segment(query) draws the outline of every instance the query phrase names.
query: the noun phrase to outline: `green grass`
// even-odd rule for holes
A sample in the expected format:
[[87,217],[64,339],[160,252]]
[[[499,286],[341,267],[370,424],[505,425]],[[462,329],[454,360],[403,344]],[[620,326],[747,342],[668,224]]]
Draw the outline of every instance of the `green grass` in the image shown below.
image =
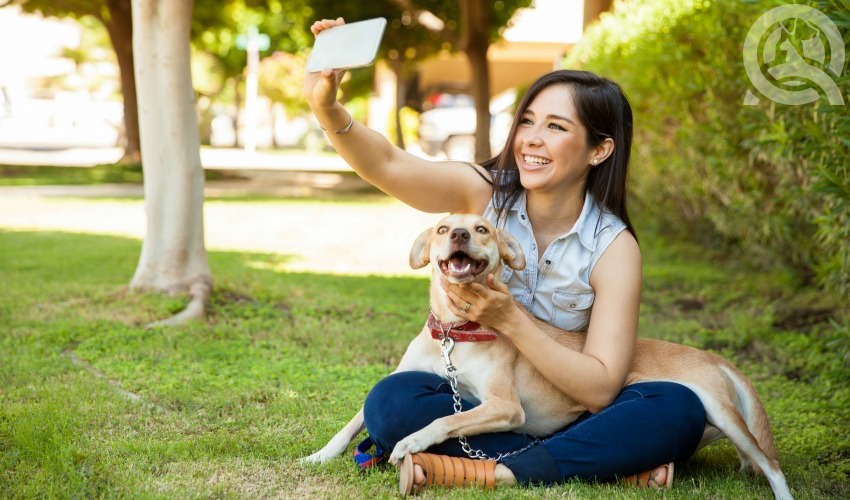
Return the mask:
[[[63,497],[193,498],[202,497],[393,497],[398,475],[388,466],[361,473],[352,463],[349,452],[324,466],[299,465],[296,459],[317,450],[355,413],[372,384],[391,371],[425,319],[428,283],[420,278],[355,277],[273,271],[292,256],[212,251],[209,257],[216,284],[207,320],[175,329],[147,330],[144,325],[180,310],[186,298],[127,293],[126,288],[138,258],[140,242],[122,238],[61,233],[0,232],[0,496],[6,498]],[[782,276],[756,273],[707,256],[687,246],[674,245],[643,235],[645,278],[641,324],[642,334],[712,349],[732,359],[753,378],[771,417],[783,468],[797,498],[850,498],[850,394],[846,334],[815,311],[826,309],[841,322],[835,306],[815,291],[795,288]],[[672,496],[679,498],[770,498],[766,480],[738,475],[734,448],[722,441],[678,467]],[[607,485],[572,482],[559,487],[502,489],[485,496],[503,498],[658,498],[660,493]],[[480,491],[431,492],[424,496],[481,497]]]

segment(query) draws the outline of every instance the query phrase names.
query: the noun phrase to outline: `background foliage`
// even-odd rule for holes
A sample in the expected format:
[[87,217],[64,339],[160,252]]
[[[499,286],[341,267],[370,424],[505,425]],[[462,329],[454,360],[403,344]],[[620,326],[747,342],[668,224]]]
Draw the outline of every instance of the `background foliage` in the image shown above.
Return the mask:
[[[642,220],[650,220],[665,231],[685,235],[708,246],[725,248],[732,259],[744,259],[768,268],[790,268],[801,282],[817,281],[842,295],[850,294],[850,122],[846,107],[832,107],[823,97],[812,105],[782,106],[762,97],[758,106],[743,106],[744,95],[751,87],[743,67],[742,46],[750,27],[763,12],[786,2],[721,0],[633,0],[617,4],[614,14],[605,14],[598,24],[590,28],[565,62],[567,67],[578,67],[603,74],[622,84],[635,110],[636,130],[633,168],[634,196]],[[845,0],[819,0],[806,3],[829,15],[842,33],[846,47],[850,45],[850,4]],[[846,68],[837,82],[846,101],[850,99],[850,76]]]

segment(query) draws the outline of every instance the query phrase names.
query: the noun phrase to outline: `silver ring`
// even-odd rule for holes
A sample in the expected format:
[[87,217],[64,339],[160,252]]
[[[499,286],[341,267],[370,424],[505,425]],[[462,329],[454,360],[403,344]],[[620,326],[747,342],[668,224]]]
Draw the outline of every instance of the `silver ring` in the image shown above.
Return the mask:
[[471,306],[471,303],[467,302],[465,306],[463,307],[462,311],[463,313],[467,313],[469,310]]

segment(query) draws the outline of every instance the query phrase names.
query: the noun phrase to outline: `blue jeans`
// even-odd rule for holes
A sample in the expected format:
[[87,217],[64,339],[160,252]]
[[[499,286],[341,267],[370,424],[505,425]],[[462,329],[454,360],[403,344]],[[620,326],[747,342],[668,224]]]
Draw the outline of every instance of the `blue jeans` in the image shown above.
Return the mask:
[[[693,454],[701,439],[706,421],[704,408],[696,395],[683,385],[666,382],[636,383],[625,387],[612,404],[597,414],[587,412],[576,421],[521,454],[502,460],[521,484],[556,484],[573,478],[606,480],[638,473],[668,462],[685,460]],[[400,440],[430,424],[434,420],[454,413],[451,388],[446,380],[436,374],[423,372],[401,372],[389,376],[377,383],[365,399],[364,416],[369,435],[379,447],[389,453]],[[469,445],[492,456],[521,449],[534,441],[534,437],[512,432],[499,432],[468,437]],[[429,452],[462,457],[466,456],[456,438],[430,447]],[[463,399],[463,411],[469,410],[475,405]]]

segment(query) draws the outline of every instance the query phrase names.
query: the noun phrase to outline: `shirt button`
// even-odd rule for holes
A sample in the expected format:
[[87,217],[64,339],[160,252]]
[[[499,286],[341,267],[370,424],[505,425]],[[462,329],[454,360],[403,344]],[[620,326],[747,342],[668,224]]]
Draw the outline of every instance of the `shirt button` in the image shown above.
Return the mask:
[[551,260],[546,259],[548,260],[545,261],[546,265],[551,265]]
[[525,221],[526,217],[524,214],[520,216],[523,221],[524,219]]
[[531,247],[533,250],[536,249],[536,244],[532,244]]
[[572,305],[571,303],[569,307],[572,309],[573,309],[577,306],[576,305],[574,302]]

